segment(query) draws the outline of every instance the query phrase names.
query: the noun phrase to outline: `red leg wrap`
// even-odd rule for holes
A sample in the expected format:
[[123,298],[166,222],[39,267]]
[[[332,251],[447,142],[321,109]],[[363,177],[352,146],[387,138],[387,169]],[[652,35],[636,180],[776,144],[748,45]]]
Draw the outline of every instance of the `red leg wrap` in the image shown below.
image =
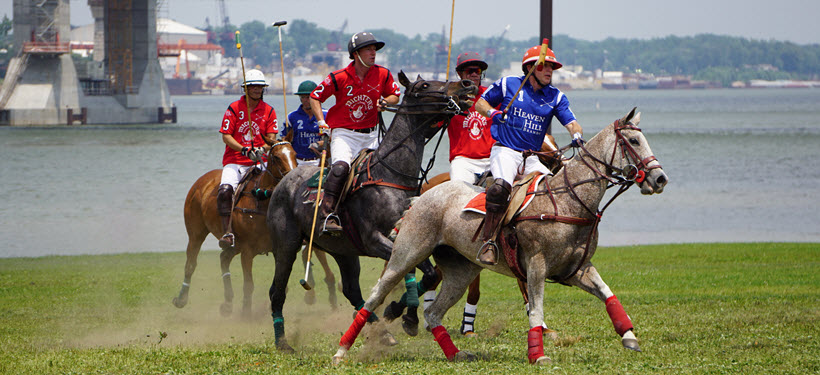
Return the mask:
[[445,328],[441,325],[440,325],[432,329],[432,333],[434,336],[434,340],[439,344],[448,360],[452,361],[456,355],[459,351],[452,341],[450,336]]
[[530,329],[528,333],[528,355],[529,363],[532,364],[540,357],[544,356],[543,345],[543,326],[539,326]]
[[613,295],[606,300],[606,310],[612,321],[616,332],[621,336],[628,331],[633,328],[632,322],[624,310],[621,304],[618,300],[616,296]]
[[372,312],[362,307],[357,314],[353,322],[341,339],[339,345],[349,349],[353,344],[372,313]]

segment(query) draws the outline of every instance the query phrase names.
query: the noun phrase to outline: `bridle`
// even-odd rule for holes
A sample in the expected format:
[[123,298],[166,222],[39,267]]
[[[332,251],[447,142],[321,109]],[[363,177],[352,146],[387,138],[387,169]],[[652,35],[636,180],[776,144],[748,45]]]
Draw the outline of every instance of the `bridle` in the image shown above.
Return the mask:
[[[584,252],[577,265],[573,271],[559,278],[551,278],[553,282],[562,283],[577,273],[585,263],[590,249],[590,244],[602,217],[603,213],[616,198],[631,187],[635,182],[642,183],[650,170],[662,168],[654,155],[641,159],[637,152],[622,133],[623,130],[630,130],[641,131],[642,130],[630,121],[621,124],[620,120],[616,120],[613,125],[616,142],[609,163],[601,160],[588,151],[584,145],[579,146],[582,151],[577,155],[583,163],[597,175],[593,178],[571,183],[565,170],[563,174],[565,186],[552,189],[545,178],[544,182],[545,190],[538,190],[533,194],[547,194],[553,205],[554,213],[544,213],[539,215],[519,217],[515,218],[515,222],[527,220],[554,221],[583,226],[592,225],[586,242]],[[600,210],[593,210],[583,201],[575,190],[577,186],[603,180],[608,182],[606,189],[616,186],[620,186],[618,190]],[[567,191],[592,217],[591,219],[558,215],[557,203],[553,193]],[[626,159],[632,164],[627,164],[623,169],[613,166],[618,147],[621,149],[621,157]],[[586,160],[588,158],[604,166],[609,173],[602,172],[591,163]],[[649,166],[653,161],[658,162],[653,165]]]
[[275,143],[271,145],[268,153],[268,162],[264,171],[276,181],[277,185],[284,177],[289,171],[284,171],[277,163],[276,168],[276,172],[278,176],[274,174],[271,170],[270,166],[274,159],[275,159],[273,151],[275,147],[283,145],[288,145],[291,143],[287,141],[281,141]]
[[[386,110],[397,114],[410,115],[443,115],[449,118],[457,114],[464,114],[458,103],[459,98],[455,95],[447,95],[446,90],[416,92],[416,86],[421,84],[423,89],[429,88],[429,83],[420,79],[409,86],[404,98],[422,99],[431,98],[435,101],[421,101],[414,103],[404,103],[394,105],[386,104]],[[379,152],[374,152],[374,157],[368,160],[376,160],[372,164],[368,162],[368,170],[373,166],[380,164],[393,173],[406,178],[417,180],[417,187],[400,187],[405,190],[419,190],[428,173],[432,166],[435,155],[435,150],[427,169],[422,169],[421,177],[404,173],[390,166]],[[437,117],[431,117],[415,128],[408,135],[389,150],[383,154],[388,155],[403,145],[406,140],[411,138],[419,132],[423,132],[435,122],[440,121]],[[463,88],[469,87],[473,83],[468,80],[461,80]],[[439,130],[441,134],[437,148],[446,125]],[[414,110],[420,107],[424,107],[424,110]]]

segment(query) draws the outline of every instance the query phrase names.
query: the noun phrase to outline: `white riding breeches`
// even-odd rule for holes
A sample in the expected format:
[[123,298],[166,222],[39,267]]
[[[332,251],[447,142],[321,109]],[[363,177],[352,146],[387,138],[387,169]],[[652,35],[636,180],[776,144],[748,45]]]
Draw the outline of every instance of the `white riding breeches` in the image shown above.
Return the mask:
[[[525,159],[522,152],[511,149],[500,145],[496,143],[491,149],[490,162],[490,169],[495,179],[500,178],[512,185],[517,176],[524,176],[535,171],[538,171],[546,175],[552,175],[551,171],[545,166],[540,161],[536,155],[532,155]],[[524,167],[522,171],[522,164]]]
[[456,181],[463,181],[471,184],[475,184],[478,177],[486,171],[490,169],[490,158],[476,159],[472,159],[461,156],[456,156],[450,163],[450,179]]
[[[220,185],[227,184],[232,186],[235,191],[241,178],[250,168],[256,167],[256,165],[247,166],[243,165],[235,164],[226,164],[223,168]],[[261,164],[257,164],[261,169],[266,168]]]
[[378,132],[377,130],[367,133],[360,133],[349,129],[341,128],[333,128],[331,134],[331,145],[330,147],[332,159],[331,164],[340,161],[346,161],[349,165],[362,149],[375,149],[379,146]]

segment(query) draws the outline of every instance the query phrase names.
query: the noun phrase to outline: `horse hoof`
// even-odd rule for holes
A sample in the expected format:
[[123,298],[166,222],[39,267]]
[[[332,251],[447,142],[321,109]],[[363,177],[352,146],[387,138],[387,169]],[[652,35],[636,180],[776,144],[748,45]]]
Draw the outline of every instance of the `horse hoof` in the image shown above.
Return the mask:
[[220,312],[223,317],[227,317],[231,315],[232,313],[232,304],[226,302],[220,305]]
[[624,338],[622,341],[623,346],[628,349],[638,352],[641,352],[637,339],[629,338]]
[[414,337],[418,335],[418,326],[419,322],[415,318],[405,314],[402,318],[402,327],[409,336]]
[[291,354],[295,353],[295,351],[286,341],[282,340],[281,342],[276,344],[276,346],[277,350],[283,353],[287,354]]
[[547,356],[541,356],[532,364],[537,365],[546,365],[551,363],[551,359]]
[[475,354],[465,351],[460,351],[455,354],[455,355],[452,361],[457,362],[471,362],[476,360],[477,358]]
[[344,357],[334,355],[332,358],[332,364],[333,366],[337,366],[341,365],[344,361]]
[[401,316],[404,310],[404,305],[398,302],[393,301],[384,309],[383,318],[390,322]]
[[385,346],[394,346],[398,344],[398,342],[394,336],[390,332],[386,331],[384,331],[381,335],[380,339],[380,343]]
[[178,308],[183,308],[187,303],[187,299],[184,299],[176,297],[172,300],[173,305]]
[[473,338],[477,337],[477,333],[473,331],[467,331],[462,333],[463,336],[469,338]]

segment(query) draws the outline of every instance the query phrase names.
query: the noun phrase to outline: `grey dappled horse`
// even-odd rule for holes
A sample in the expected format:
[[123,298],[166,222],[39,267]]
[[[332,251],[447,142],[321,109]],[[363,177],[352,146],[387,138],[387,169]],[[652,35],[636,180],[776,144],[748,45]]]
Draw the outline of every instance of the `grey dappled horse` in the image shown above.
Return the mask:
[[[636,182],[643,194],[661,193],[668,179],[639,128],[640,114],[633,109],[628,115],[608,126],[590,140],[555,176],[548,178],[548,187],[542,182],[536,189],[533,200],[513,221],[518,242],[520,264],[528,284],[531,312],[529,316],[528,357],[531,363],[546,363],[550,358],[544,355],[542,334],[544,285],[546,279],[576,286],[592,294],[606,303],[606,309],[625,348],[640,350],[629,317],[590,261],[597,246],[597,224],[602,212],[599,208],[608,186],[620,186],[618,194]],[[393,254],[378,284],[341,341],[333,363],[340,363],[360,331],[362,319],[379,306],[401,277],[416,264],[432,255],[443,274],[441,290],[432,305],[424,311],[424,316],[448,360],[473,360],[475,355],[457,350],[442,324],[442,317],[462,296],[468,285],[484,267],[510,277],[515,274],[503,255],[495,266],[482,265],[475,257],[483,242],[472,241],[483,215],[461,209],[482,190],[466,183],[450,181],[435,187],[419,197],[405,215],[393,248]]]
[[[335,258],[340,270],[344,295],[357,310],[364,304],[359,283],[360,266],[358,256],[378,257],[386,260],[390,258],[393,244],[387,237],[396,222],[409,206],[409,198],[416,195],[424,148],[425,134],[429,136],[436,123],[470,107],[477,89],[470,81],[444,82],[417,80],[411,83],[401,72],[398,80],[407,88],[393,120],[380,145],[367,162],[366,169],[353,185],[355,189],[361,182],[370,182],[346,196],[338,209],[346,233],[353,228],[358,234],[361,240],[354,242],[347,234],[340,237],[323,234],[319,228],[314,243]],[[271,307],[277,349],[292,351],[284,336],[283,306],[286,296],[286,287],[294,261],[303,241],[309,239],[314,211],[313,201],[306,198],[308,180],[318,172],[318,167],[302,166],[289,173],[275,189],[270,200],[267,221],[271,236],[275,261],[275,274],[270,290]],[[423,259],[418,263],[427,265],[421,270],[432,278],[436,276],[429,260]],[[355,171],[357,167],[351,164],[351,170]]]

